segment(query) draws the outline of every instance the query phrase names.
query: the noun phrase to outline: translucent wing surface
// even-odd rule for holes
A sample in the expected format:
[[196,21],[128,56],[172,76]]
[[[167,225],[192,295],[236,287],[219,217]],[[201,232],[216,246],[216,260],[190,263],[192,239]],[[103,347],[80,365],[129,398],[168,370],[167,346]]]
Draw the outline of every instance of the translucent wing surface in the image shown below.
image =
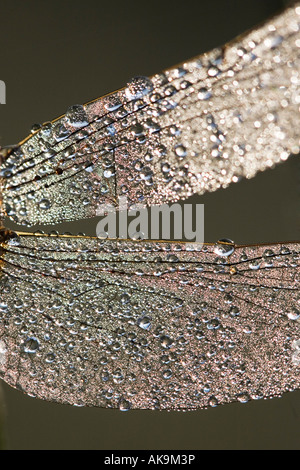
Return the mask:
[[19,223],[29,225],[38,223],[47,224],[97,216],[97,207],[104,203],[118,204],[118,197],[126,194],[130,203],[144,202],[149,205],[159,204],[186,198],[195,193],[200,194],[226,187],[242,177],[251,178],[258,172],[287,159],[290,153],[299,153],[300,103],[299,87],[300,7],[298,3],[280,15],[229,44],[151,78],[139,77],[132,80],[124,89],[84,105],[71,106],[64,116],[44,125],[24,141],[5,158],[2,164],[2,189],[5,214]]
[[32,396],[61,403],[126,409],[197,409],[231,402],[277,396],[300,387],[300,346],[299,301],[300,244],[241,247],[220,244],[204,246],[202,251],[193,251],[184,244],[171,244],[159,242],[105,241],[75,237],[37,236],[2,232],[1,256],[0,353],[0,375],[6,382]]

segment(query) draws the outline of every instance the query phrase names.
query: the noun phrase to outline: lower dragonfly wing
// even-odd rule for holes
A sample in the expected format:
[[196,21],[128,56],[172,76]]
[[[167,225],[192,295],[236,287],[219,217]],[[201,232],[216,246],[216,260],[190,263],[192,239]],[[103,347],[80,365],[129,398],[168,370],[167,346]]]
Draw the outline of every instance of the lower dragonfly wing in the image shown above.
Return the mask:
[[4,381],[34,397],[81,406],[93,406],[126,409],[155,409],[190,410],[232,402],[276,396],[299,387],[300,346],[299,309],[300,244],[227,248],[219,245],[205,245],[201,251],[193,251],[183,243],[175,244],[139,241],[103,241],[81,237],[14,235],[8,233],[3,237],[1,261],[0,346],[0,374]]

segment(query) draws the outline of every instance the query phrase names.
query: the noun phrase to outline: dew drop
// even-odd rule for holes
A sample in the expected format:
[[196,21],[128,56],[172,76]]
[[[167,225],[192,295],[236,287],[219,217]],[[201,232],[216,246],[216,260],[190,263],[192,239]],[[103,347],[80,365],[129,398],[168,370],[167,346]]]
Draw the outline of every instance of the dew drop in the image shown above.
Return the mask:
[[250,398],[249,394],[245,392],[246,393],[241,393],[237,396],[237,400],[241,403],[247,403],[250,399]]
[[300,350],[300,340],[298,339],[299,340],[294,340],[292,344],[292,348],[296,350]]
[[105,100],[104,105],[105,109],[110,112],[119,109],[122,105],[122,104],[118,95],[116,94],[108,96]]
[[54,138],[59,142],[59,141],[63,140],[68,136],[70,132],[69,131],[65,126],[60,123],[55,126],[53,133]]
[[47,363],[53,363],[55,360],[55,355],[54,353],[50,353],[46,355],[46,359],[45,359]]
[[220,239],[216,244],[214,249],[214,253],[219,256],[223,257],[227,257],[229,256],[234,252],[235,248],[234,243],[232,240],[228,239]]
[[280,35],[274,35],[276,36],[269,37],[264,40],[264,45],[268,48],[273,49],[277,47],[282,43],[283,39],[284,38]]
[[165,380],[167,380],[171,378],[172,376],[172,372],[169,368],[168,370],[163,371],[162,376]]
[[38,207],[39,205],[39,209],[46,210],[48,210],[51,206],[51,204],[49,200],[47,199],[43,199],[39,202]]
[[288,318],[293,321],[295,321],[299,319],[300,317],[300,313],[296,308],[292,308],[294,309],[291,309],[291,311],[287,313]]
[[127,88],[126,86],[125,93],[126,97],[130,100],[135,100],[141,98],[146,95],[150,93],[153,89],[153,84],[150,78],[141,76],[133,78],[131,81],[130,80],[127,84]]
[[120,296],[120,301],[122,305],[123,303],[123,305],[128,303],[130,302],[130,298],[129,294],[125,293]]
[[297,366],[299,366],[300,364],[300,350],[297,350],[293,353],[292,358],[292,363]]
[[233,305],[230,309],[230,315],[233,317],[239,316],[240,312],[240,309],[238,307],[234,306]]
[[175,147],[175,153],[178,157],[182,158],[186,157],[187,153],[186,147],[182,145],[179,145]]
[[146,181],[150,180],[153,176],[153,172],[150,167],[144,167],[140,174],[141,179],[145,181]]
[[198,93],[198,98],[201,100],[206,100],[210,99],[212,95],[210,91],[206,88],[204,87],[200,89]]
[[219,321],[220,320],[214,319],[210,320],[207,324],[207,328],[210,330],[214,330],[219,329],[221,325]]
[[0,176],[5,179],[9,179],[13,174],[12,169],[8,168],[6,168],[0,171]]
[[142,317],[143,318],[138,319],[137,323],[139,327],[145,330],[147,330],[151,328],[151,318],[146,316]]
[[131,405],[129,401],[123,398],[121,398],[121,400],[119,402],[119,410],[122,411],[129,411],[131,407]]
[[161,346],[166,349],[170,348],[173,343],[173,342],[170,337],[166,336],[163,336],[160,338]]
[[211,66],[209,67],[207,72],[210,77],[214,77],[218,75],[220,72],[220,70],[215,66]]
[[37,338],[33,337],[29,337],[25,342],[23,346],[23,351],[26,353],[33,354],[37,352],[39,348],[40,344]]
[[2,311],[6,311],[8,307],[6,302],[0,301],[0,310]]
[[216,397],[214,396],[213,396],[209,399],[208,404],[209,406],[213,407],[217,407],[218,405],[218,401]]
[[144,130],[143,126],[141,124],[137,123],[131,127],[131,133],[135,136],[139,136],[143,134]]
[[169,173],[171,169],[170,165],[168,164],[170,163],[165,162],[161,164],[161,169],[163,173]]
[[85,111],[83,106],[81,105],[74,105],[70,107],[69,107],[66,113],[66,119],[70,125],[74,126],[75,127],[80,128],[88,125],[88,119]]

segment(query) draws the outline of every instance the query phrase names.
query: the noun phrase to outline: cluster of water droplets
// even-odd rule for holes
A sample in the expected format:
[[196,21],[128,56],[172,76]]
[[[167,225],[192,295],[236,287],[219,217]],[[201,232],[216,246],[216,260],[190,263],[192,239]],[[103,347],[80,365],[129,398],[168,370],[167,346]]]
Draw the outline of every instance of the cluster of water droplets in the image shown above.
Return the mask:
[[[296,246],[285,246],[237,248],[230,239],[222,239],[214,245],[204,245],[202,251],[189,249],[185,244],[116,241],[42,235],[26,236],[3,232],[1,237],[6,269],[0,277],[1,292],[0,319],[0,371],[4,380],[31,395],[79,406],[87,405],[117,407],[124,411],[133,408],[168,409],[195,409],[235,401],[246,402],[250,399],[279,395],[298,386],[298,353],[299,321],[287,314],[299,305],[294,297],[286,295],[291,269],[299,267],[299,251]],[[282,278],[280,285],[267,274],[280,267]],[[261,261],[257,271],[250,266],[254,259]]]
[[216,49],[207,54],[149,78],[140,76],[129,81],[124,89],[83,105],[72,105],[64,116],[51,122],[33,126],[31,135],[20,147],[13,150],[3,163],[1,170],[4,209],[9,217],[22,224],[49,223],[95,216],[99,205],[106,202],[115,203],[118,196],[126,194],[129,204],[144,202],[151,205],[185,198],[196,192],[202,193],[224,187],[244,176],[248,178],[299,151],[296,129],[299,116],[299,88],[297,51],[300,45],[298,20],[298,11],[291,9],[278,19],[253,32],[224,49]]

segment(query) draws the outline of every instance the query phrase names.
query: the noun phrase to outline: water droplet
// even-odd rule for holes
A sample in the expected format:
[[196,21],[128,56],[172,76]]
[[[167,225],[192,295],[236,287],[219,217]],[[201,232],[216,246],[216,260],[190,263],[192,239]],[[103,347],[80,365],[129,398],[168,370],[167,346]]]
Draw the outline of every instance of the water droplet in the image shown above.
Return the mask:
[[122,411],[129,411],[131,407],[131,405],[129,401],[123,398],[121,398],[121,400],[119,402],[119,410]]
[[23,345],[23,351],[26,353],[33,354],[37,352],[39,348],[40,344],[37,338],[33,337],[31,337],[27,339]]
[[186,157],[187,153],[186,147],[182,145],[179,145],[175,147],[175,153],[178,157],[182,158]]
[[171,378],[172,376],[172,372],[169,368],[168,370],[163,371],[162,376],[165,380],[167,380]]
[[288,318],[291,320],[295,321],[299,319],[300,317],[300,313],[296,308],[292,308],[294,309],[291,309],[291,311],[287,313]]
[[216,397],[214,396],[213,396],[209,399],[208,404],[209,406],[213,407],[217,407],[218,405],[218,401]]
[[46,359],[45,359],[47,363],[53,363],[55,360],[55,355],[54,353],[50,353],[46,355]]
[[292,363],[297,366],[299,366],[300,364],[300,350],[297,350],[293,353],[292,358]]
[[36,123],[38,124],[33,124],[31,127],[30,132],[33,133],[34,133],[40,129],[41,129],[41,124],[40,124]]
[[220,70],[215,66],[211,66],[209,67],[207,72],[210,77],[214,77],[218,75],[220,72]]
[[130,298],[129,294],[125,293],[120,296],[120,300],[121,304],[125,305],[126,304],[130,302]]
[[171,169],[170,164],[166,162],[165,162],[161,164],[161,169],[163,173],[169,173]]
[[250,262],[249,265],[250,269],[254,270],[258,270],[260,268],[260,264],[261,264],[259,260],[254,260]]
[[237,396],[237,400],[242,403],[247,403],[250,399],[250,398],[249,394],[245,392],[246,393],[241,393]]
[[264,40],[264,45],[268,48],[272,49],[275,48],[281,44],[283,40],[283,37],[280,35],[277,35],[269,37]]
[[137,323],[139,327],[145,330],[147,330],[151,328],[151,318],[146,316],[139,319],[138,319]]
[[5,179],[8,179],[13,176],[13,168],[9,168],[7,167],[0,171],[0,176]]
[[149,93],[153,90],[153,84],[150,78],[146,77],[136,77],[127,83],[127,88],[126,86],[125,93],[126,97],[130,100],[135,100],[141,98]]
[[43,199],[39,202],[38,207],[39,205],[39,209],[46,210],[50,208],[51,206],[51,204],[49,200],[47,199]]
[[16,299],[14,303],[14,307],[18,309],[23,307],[23,300],[20,298],[16,298]]
[[234,317],[238,316],[240,313],[240,309],[238,307],[234,306],[233,305],[230,309],[230,315]]
[[222,257],[227,257],[231,255],[234,252],[235,248],[234,243],[232,240],[228,239],[220,239],[216,244],[214,249],[214,253]]
[[201,100],[206,100],[210,99],[212,95],[210,91],[207,88],[204,87],[200,88],[200,89],[198,93],[198,98]]
[[171,254],[167,256],[167,261],[172,263],[176,263],[179,262],[179,258],[175,255],[173,254]]
[[76,127],[80,128],[88,125],[88,120],[84,107],[81,105],[74,105],[70,107],[69,107],[66,113],[66,119],[69,124],[75,127]]
[[170,337],[166,336],[163,336],[160,338],[161,346],[166,349],[170,348],[173,343],[173,342]]
[[114,94],[107,97],[104,102],[104,107],[105,107],[107,111],[114,111],[118,109],[122,106],[122,104],[118,95],[119,94]]
[[300,350],[300,339],[296,340],[294,340],[292,344],[292,348],[296,350]]
[[131,133],[135,136],[139,136],[143,134],[144,130],[143,126],[139,123],[137,123],[131,127]]
[[115,174],[115,172],[113,168],[111,168],[104,170],[103,175],[103,176],[108,179],[112,178]]
[[150,167],[144,167],[140,174],[141,179],[145,181],[150,180],[153,176],[153,172]]

